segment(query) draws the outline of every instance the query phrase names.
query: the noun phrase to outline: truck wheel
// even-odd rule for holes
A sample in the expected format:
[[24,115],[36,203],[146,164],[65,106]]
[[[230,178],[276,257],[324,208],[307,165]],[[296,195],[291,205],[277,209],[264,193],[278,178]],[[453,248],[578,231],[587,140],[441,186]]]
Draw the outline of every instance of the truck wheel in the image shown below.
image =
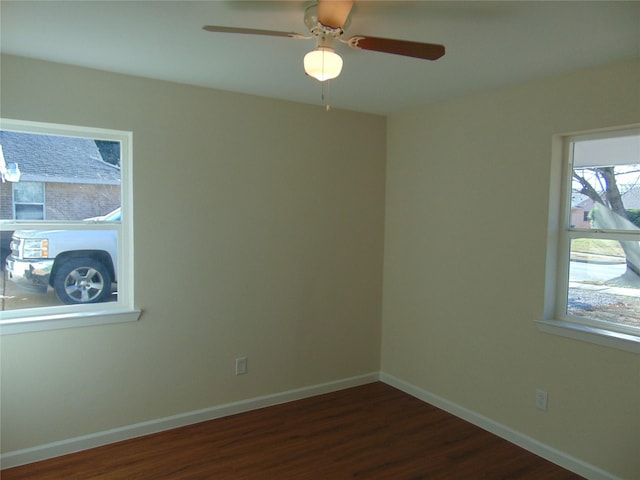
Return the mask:
[[54,278],[53,285],[56,295],[60,301],[66,304],[75,304],[96,303],[104,300],[111,294],[111,277],[108,269],[101,263],[90,258],[80,257],[66,260],[58,267]]

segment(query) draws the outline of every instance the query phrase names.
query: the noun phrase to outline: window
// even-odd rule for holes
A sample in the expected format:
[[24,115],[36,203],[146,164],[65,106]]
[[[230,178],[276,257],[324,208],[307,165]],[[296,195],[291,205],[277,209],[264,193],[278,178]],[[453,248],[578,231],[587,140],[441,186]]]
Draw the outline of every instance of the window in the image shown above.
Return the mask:
[[4,334],[133,320],[137,319],[140,312],[133,307],[133,236],[131,178],[131,134],[127,132],[7,120],[0,121],[0,228],[2,235],[2,271],[0,289],[0,332]]
[[[582,338],[633,351],[640,351],[640,129],[627,129],[596,134],[570,136],[563,139],[564,151],[560,187],[559,228],[554,237],[556,266],[548,264],[556,278],[547,280],[556,287],[547,296],[548,310],[547,320],[542,323],[542,330],[551,331],[556,327],[564,329],[563,334],[581,332]],[[576,224],[572,213],[578,209],[584,210],[582,222]]]
[[13,188],[13,194],[14,218],[18,220],[44,220],[44,184],[39,182],[12,182]]

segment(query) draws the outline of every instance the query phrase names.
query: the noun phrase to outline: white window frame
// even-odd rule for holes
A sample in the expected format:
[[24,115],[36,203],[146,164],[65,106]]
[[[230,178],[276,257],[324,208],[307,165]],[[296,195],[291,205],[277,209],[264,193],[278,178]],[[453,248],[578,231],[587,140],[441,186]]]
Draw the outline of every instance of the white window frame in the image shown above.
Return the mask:
[[17,209],[18,205],[39,205],[42,209],[42,216],[44,221],[46,215],[45,200],[46,196],[45,187],[44,183],[40,182],[30,182],[33,183],[38,183],[41,187],[43,198],[42,202],[35,203],[35,202],[28,203],[26,202],[16,202],[16,186],[20,184],[14,183],[12,189],[13,197],[13,218],[18,220],[18,216]]
[[640,124],[595,132],[577,133],[553,137],[551,183],[549,207],[549,221],[546,270],[545,297],[545,307],[543,319],[537,322],[540,331],[636,353],[640,353],[640,332],[633,328],[571,316],[566,313],[569,283],[570,238],[581,237],[603,238],[617,240],[640,240],[640,232],[628,231],[603,232],[594,230],[570,228],[572,176],[572,144],[577,140],[586,140],[640,134]]
[[[25,333],[29,332],[133,321],[137,321],[142,311],[134,306],[134,291],[133,248],[134,242],[132,164],[132,133],[124,131],[6,119],[0,119],[0,129],[31,133],[96,139],[121,142],[121,199],[122,219],[120,223],[91,224],[90,229],[118,230],[118,301],[84,305],[65,305],[4,311],[0,312],[0,335]],[[87,229],[87,225],[80,222],[57,222],[45,221],[1,220],[0,225],[1,230],[34,229],[38,230],[51,228],[68,230],[75,229]]]

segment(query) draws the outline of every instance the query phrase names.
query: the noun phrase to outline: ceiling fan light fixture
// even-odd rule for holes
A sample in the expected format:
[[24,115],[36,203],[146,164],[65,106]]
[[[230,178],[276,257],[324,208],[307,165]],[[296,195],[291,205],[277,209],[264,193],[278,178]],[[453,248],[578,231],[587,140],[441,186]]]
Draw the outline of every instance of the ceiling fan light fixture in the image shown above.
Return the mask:
[[322,82],[328,80],[335,78],[341,73],[343,62],[342,58],[332,49],[327,47],[319,47],[314,50],[306,54],[304,58],[304,68],[306,73],[311,76]]

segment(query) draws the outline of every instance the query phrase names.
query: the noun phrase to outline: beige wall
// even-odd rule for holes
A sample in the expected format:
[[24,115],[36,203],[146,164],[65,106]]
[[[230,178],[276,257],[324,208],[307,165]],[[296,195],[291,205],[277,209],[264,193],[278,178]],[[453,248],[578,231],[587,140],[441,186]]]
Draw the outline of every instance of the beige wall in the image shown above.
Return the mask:
[[[543,80],[526,85],[468,97],[396,115],[388,119],[387,191],[383,315],[382,370],[403,380],[623,478],[640,478],[640,356],[538,332],[535,323],[543,314],[552,135],[640,122],[640,64],[630,62]],[[549,409],[546,414],[534,408],[534,389],[541,388],[549,392]]]
[[[6,56],[2,58],[1,97],[2,117],[133,131],[134,161],[136,303],[144,310],[140,322],[5,336],[1,338],[2,450],[7,452],[235,401],[379,371],[384,210],[385,118],[197,88]],[[234,358],[242,354],[249,358],[249,375],[234,376]]]

